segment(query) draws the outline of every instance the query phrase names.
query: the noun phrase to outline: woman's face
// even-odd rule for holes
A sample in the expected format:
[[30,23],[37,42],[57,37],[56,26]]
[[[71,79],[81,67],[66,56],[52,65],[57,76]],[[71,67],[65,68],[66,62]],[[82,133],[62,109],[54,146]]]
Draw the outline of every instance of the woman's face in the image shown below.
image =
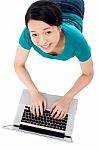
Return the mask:
[[34,20],[30,20],[28,23],[28,27],[29,29],[32,42],[41,49],[43,49],[41,50],[47,53],[53,52],[53,51],[57,45],[60,39],[60,27],[55,26],[51,26],[48,24],[42,21]]

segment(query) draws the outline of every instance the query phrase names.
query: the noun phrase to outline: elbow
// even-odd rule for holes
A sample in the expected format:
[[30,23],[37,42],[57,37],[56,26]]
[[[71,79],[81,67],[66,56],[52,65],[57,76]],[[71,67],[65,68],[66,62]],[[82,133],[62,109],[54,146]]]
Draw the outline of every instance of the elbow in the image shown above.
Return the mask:
[[91,75],[90,79],[91,77],[91,81],[92,80],[94,76],[94,72],[92,72]]
[[92,80],[94,76],[94,70],[92,73]]
[[90,76],[91,81],[92,80],[94,76],[94,70],[92,70],[92,71],[89,76]]
[[18,68],[19,68],[16,62],[14,62],[14,69],[16,73]]
[[19,71],[20,70],[19,67],[15,62],[14,64],[14,70],[17,75]]
[[20,70],[20,68],[25,68],[25,65],[19,64],[16,62],[14,62],[14,69],[17,74],[18,70]]
[[94,72],[91,72],[91,73],[87,75],[89,82],[91,82],[94,76]]
[[82,74],[82,75],[86,80],[88,85],[90,82],[91,82],[94,76],[94,72],[92,72],[88,74]]
[[17,65],[15,61],[14,64],[14,70],[16,70]]

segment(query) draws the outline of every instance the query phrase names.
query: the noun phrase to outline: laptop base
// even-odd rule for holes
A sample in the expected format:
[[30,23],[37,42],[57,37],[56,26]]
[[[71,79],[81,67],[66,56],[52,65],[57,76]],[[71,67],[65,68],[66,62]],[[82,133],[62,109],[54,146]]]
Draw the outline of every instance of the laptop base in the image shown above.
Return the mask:
[[[65,134],[63,135],[59,133],[59,137],[55,132],[52,134],[51,135],[51,130],[49,134],[48,130],[46,134],[45,132],[47,131],[42,130],[43,131],[39,130],[37,132],[34,130],[30,131],[26,131],[26,127],[20,126],[22,117],[24,110],[25,106],[28,105],[30,106],[31,98],[29,91],[26,89],[24,90],[23,90],[19,103],[15,118],[14,119],[14,123],[13,121],[12,125],[3,126],[4,129],[8,129],[10,130],[22,132],[29,133],[33,134],[42,135],[46,137],[50,137],[56,139],[57,139],[68,142],[73,142],[72,139],[72,134],[74,123],[75,115],[76,113],[78,100],[76,99],[72,99],[71,103],[69,107],[68,113],[69,115],[67,124]],[[50,109],[53,103],[60,99],[62,96],[48,94],[46,93],[41,93],[45,98],[47,101],[47,108]]]
[[25,127],[24,129],[19,127],[20,126],[14,125],[5,125],[7,126],[3,126],[2,128],[8,130],[21,132],[33,134],[42,136],[52,138],[58,140],[60,140],[66,142],[73,143],[72,137],[70,136],[66,136],[63,138],[54,136],[48,135],[42,133],[38,133],[33,131],[29,131],[25,130]]

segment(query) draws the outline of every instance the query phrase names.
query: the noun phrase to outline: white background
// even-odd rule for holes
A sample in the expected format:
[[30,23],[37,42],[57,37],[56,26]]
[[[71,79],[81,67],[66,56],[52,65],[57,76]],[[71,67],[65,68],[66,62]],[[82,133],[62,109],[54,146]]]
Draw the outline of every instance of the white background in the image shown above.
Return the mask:
[[[99,30],[99,24],[98,20],[99,16],[98,17],[99,11],[99,2],[96,0],[85,1],[85,6],[86,10],[85,11],[84,28],[83,33],[86,38],[92,49],[92,58],[93,56],[95,74],[93,80],[89,86],[77,95],[75,96],[79,101],[73,134],[73,139],[74,143],[70,144],[56,140],[55,140],[41,136],[22,133],[17,132],[13,131],[5,130],[1,128],[3,125],[12,124],[18,105],[22,91],[25,87],[20,81],[16,75],[14,69],[14,61],[16,49],[18,44],[18,40],[23,29],[25,25],[24,22],[24,16],[28,7],[34,0],[3,0],[2,3],[0,1],[0,139],[1,137],[0,144],[0,149],[6,150],[7,149],[13,150],[14,149],[21,149],[27,150],[35,148],[36,149],[54,149],[52,148],[59,149],[63,149],[63,148],[71,150],[76,149],[76,150],[83,149],[92,149],[96,150],[99,149],[99,117],[99,66],[98,68],[99,62],[99,36],[98,38]],[[76,58],[71,59],[65,62],[54,60],[47,59],[42,57],[38,54],[35,51],[31,50],[27,63],[27,67],[29,71],[34,82],[40,91],[49,93],[53,94],[64,95],[69,89],[75,81],[80,74],[80,69],[78,61]]]

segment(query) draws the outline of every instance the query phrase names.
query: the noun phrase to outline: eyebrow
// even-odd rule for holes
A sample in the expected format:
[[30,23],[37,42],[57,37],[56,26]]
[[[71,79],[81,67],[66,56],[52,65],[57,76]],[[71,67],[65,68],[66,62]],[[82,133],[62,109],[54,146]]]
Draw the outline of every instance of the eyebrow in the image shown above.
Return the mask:
[[[45,30],[52,28],[50,27],[48,27],[46,28],[42,29]],[[33,31],[30,32],[37,32],[35,31],[31,30]]]

